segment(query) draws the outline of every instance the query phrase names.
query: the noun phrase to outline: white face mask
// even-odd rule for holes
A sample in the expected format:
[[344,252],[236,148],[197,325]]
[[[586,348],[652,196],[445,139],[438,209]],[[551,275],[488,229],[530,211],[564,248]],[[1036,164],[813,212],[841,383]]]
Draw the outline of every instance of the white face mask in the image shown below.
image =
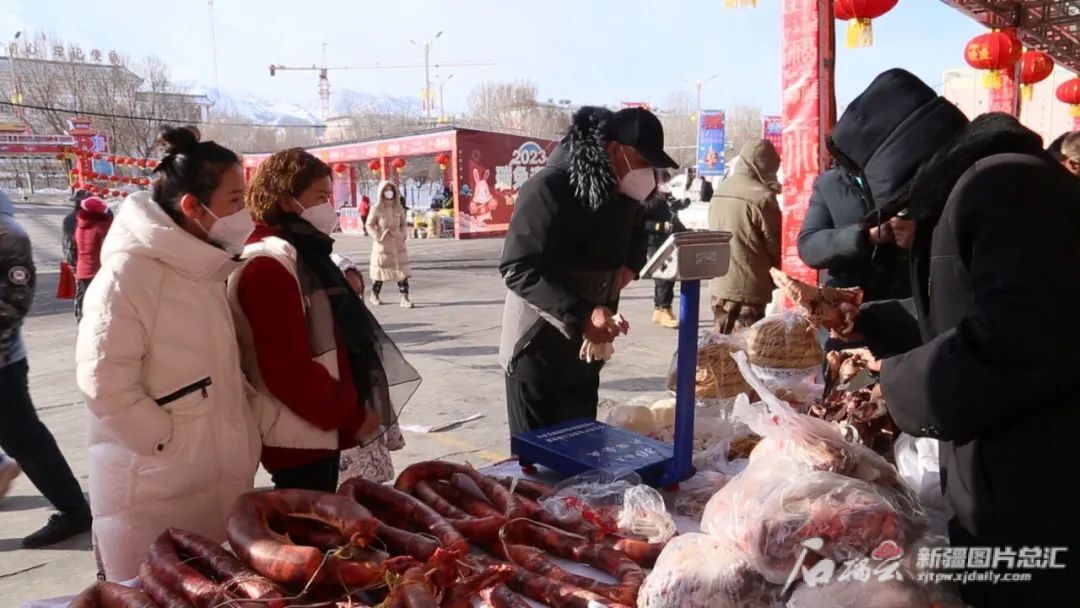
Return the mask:
[[633,169],[629,161],[623,151],[623,157],[629,171],[620,180],[618,186],[619,191],[640,202],[645,201],[656,188],[657,184],[654,170],[650,167],[638,169]]
[[207,239],[212,243],[220,247],[232,256],[236,256],[242,253],[245,244],[255,227],[249,212],[243,208],[236,212],[224,217],[219,217],[207,207],[206,211],[216,219],[208,232],[201,222],[196,221],[207,235]]
[[338,217],[336,211],[330,202],[319,204],[309,208],[305,208],[296,201],[296,205],[301,209],[300,217],[308,222],[318,230],[328,235],[332,233],[338,223]]
[[383,191],[383,198],[387,200],[392,200],[395,198],[395,194],[393,190],[388,189]]

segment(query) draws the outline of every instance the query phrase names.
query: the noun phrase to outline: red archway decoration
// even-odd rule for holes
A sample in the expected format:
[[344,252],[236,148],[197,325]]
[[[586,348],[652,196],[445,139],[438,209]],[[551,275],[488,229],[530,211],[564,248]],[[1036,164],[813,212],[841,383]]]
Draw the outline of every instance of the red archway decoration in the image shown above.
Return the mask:
[[835,19],[847,21],[847,29],[846,36],[848,48],[856,48],[873,46],[873,37],[872,20],[882,16],[894,8],[899,0],[834,0],[834,7]]

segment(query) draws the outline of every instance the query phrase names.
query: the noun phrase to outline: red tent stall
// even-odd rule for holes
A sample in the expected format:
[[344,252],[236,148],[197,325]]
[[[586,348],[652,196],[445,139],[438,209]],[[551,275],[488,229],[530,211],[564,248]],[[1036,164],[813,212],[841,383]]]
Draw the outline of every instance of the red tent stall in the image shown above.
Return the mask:
[[[369,140],[313,147],[307,150],[334,168],[334,199],[339,208],[342,228],[345,232],[360,231],[359,218],[355,203],[359,197],[358,184],[364,179],[388,179],[400,183],[402,170],[416,163],[432,163],[438,166],[443,182],[453,194],[454,237],[458,239],[500,237],[506,233],[518,190],[522,183],[546,164],[548,155],[556,145],[556,141],[473,129],[448,128],[384,139]],[[267,153],[244,155],[244,167],[249,179],[261,162],[271,155]]]

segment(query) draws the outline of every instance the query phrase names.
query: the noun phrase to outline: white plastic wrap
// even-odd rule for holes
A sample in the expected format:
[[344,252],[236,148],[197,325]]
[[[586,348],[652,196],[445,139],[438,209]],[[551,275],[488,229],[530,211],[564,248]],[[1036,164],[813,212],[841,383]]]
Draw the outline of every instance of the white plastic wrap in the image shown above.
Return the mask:
[[828,472],[807,470],[781,459],[773,461],[757,460],[715,494],[706,506],[702,519],[702,531],[729,540],[744,553],[768,581],[783,584],[796,568],[804,548],[802,542],[821,538],[822,546],[814,554],[832,559],[838,563],[868,555],[882,544],[891,541],[902,548],[921,533],[918,504],[895,504],[896,494],[863,481]]
[[685,534],[674,539],[665,547],[653,569],[647,577],[638,594],[637,608],[779,608],[783,606],[778,594],[778,588],[767,583],[755,571],[747,559],[737,549],[724,539],[698,534]]
[[616,523],[620,531],[631,535],[644,537],[651,543],[665,543],[676,534],[676,525],[665,504],[663,496],[655,489],[646,485],[638,485],[626,490],[623,500],[623,504]]
[[604,471],[590,471],[565,479],[554,486],[551,493],[540,500],[541,506],[557,518],[569,524],[585,520],[611,532],[617,529],[617,520],[627,490],[641,484],[641,479],[636,473],[630,472],[619,475]]
[[934,534],[943,536],[947,534],[947,523],[953,514],[942,493],[939,459],[939,441],[928,438],[917,438],[901,433],[894,444],[894,457],[899,475],[910,488],[914,490],[927,513],[929,531]]
[[699,470],[693,477],[681,483],[679,489],[674,498],[674,513],[678,515],[692,518],[700,521],[706,505],[715,493],[725,486],[729,480],[729,476],[718,472]]

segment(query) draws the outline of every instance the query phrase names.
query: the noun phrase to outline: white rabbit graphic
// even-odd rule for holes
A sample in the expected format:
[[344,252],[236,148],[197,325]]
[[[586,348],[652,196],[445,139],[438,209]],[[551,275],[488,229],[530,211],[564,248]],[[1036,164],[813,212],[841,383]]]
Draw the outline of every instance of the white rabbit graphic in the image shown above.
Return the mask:
[[483,222],[489,220],[492,212],[496,203],[486,180],[490,177],[490,171],[486,169],[482,178],[480,175],[478,169],[473,168],[474,187],[474,191],[470,206],[470,211],[477,221]]

